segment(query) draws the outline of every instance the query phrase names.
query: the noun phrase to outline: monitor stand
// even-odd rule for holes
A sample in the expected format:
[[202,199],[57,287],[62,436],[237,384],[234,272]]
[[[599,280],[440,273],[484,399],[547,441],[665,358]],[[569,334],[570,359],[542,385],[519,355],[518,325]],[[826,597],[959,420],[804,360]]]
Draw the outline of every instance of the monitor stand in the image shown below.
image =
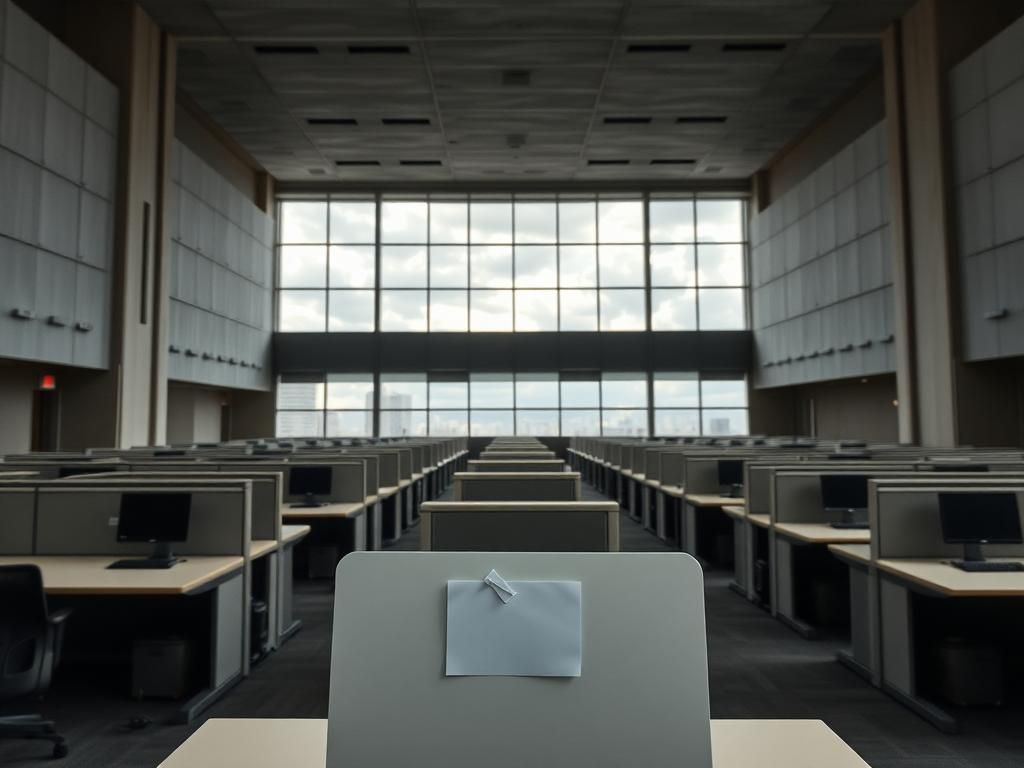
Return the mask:
[[107,566],[108,569],[169,569],[179,562],[184,562],[174,556],[169,542],[155,542],[153,552],[149,557],[118,560]]
[[319,508],[327,505],[317,501],[315,495],[311,493],[307,493],[304,497],[303,501],[290,504],[290,508]]
[[839,530],[866,530],[870,528],[869,524],[865,522],[861,522],[857,520],[857,514],[858,510],[852,509],[847,509],[842,511],[842,521],[831,523],[831,528]]

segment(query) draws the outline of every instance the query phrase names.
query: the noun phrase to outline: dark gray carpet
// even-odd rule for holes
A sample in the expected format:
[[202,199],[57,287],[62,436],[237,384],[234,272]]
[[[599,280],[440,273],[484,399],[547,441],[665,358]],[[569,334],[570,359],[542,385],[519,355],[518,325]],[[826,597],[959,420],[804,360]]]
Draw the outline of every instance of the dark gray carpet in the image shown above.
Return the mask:
[[[1024,735],[1020,713],[977,713],[967,718],[964,734],[945,736],[834,661],[835,643],[806,641],[728,589],[726,574],[712,573],[707,575],[706,594],[712,714],[719,718],[822,718],[859,752],[873,768],[1021,768],[1024,764]],[[159,703],[136,704],[117,696],[99,695],[60,679],[42,709],[57,719],[71,746],[72,753],[62,764],[68,768],[153,768],[197,727],[159,725],[172,707]],[[327,583],[300,583],[297,588],[297,609],[305,628],[209,712],[210,717],[326,717],[327,709],[332,594]],[[39,744],[0,742],[0,767],[15,768],[45,764],[49,751]],[[622,545],[627,551],[664,551],[666,547],[628,518],[622,517]],[[141,731],[129,731],[122,726],[135,713],[150,717],[157,723]],[[412,529],[394,547],[405,550],[418,548],[418,528]],[[637,744],[637,768],[642,768],[643,744]],[[588,488],[587,498],[603,499]]]

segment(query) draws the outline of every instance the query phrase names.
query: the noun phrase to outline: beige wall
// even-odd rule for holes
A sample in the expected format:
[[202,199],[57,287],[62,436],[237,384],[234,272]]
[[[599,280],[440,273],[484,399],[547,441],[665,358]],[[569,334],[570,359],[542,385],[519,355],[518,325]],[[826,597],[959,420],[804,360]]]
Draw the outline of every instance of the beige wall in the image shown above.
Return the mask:
[[874,442],[898,443],[898,409],[896,405],[896,380],[894,374],[869,378],[822,383],[800,387],[797,393],[800,433],[826,439],[856,439]]
[[12,453],[22,453],[30,450],[31,443],[33,394],[38,380],[39,372],[30,366],[16,365],[0,365],[0,456]]
[[178,385],[170,385],[168,392],[167,433],[167,442],[171,444],[217,442],[221,440],[222,405],[231,395],[218,390]]

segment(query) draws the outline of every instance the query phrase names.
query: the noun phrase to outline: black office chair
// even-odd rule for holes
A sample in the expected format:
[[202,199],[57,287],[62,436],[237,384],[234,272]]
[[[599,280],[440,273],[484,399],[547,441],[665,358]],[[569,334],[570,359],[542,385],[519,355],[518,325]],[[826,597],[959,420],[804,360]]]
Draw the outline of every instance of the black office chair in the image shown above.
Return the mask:
[[55,723],[37,714],[5,714],[27,701],[40,698],[48,689],[53,673],[59,662],[65,621],[70,609],[49,614],[40,569],[32,565],[0,566],[0,696],[0,738],[20,738],[45,740],[53,743],[53,758],[61,758],[67,755],[68,748],[63,737],[57,734]]

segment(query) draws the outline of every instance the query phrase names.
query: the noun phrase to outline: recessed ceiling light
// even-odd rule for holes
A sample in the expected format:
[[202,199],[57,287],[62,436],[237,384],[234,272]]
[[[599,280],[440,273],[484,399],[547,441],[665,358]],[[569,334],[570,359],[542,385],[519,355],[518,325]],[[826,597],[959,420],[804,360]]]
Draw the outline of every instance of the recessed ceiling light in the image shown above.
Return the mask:
[[358,121],[354,118],[307,118],[307,124],[315,126],[327,125],[332,126],[353,126],[358,125]]
[[627,52],[632,53],[682,53],[689,52],[693,46],[687,43],[635,43],[628,45]]
[[678,124],[711,124],[724,123],[727,121],[727,117],[723,116],[699,116],[685,116],[677,117],[675,122]]
[[648,124],[652,122],[652,117],[636,116],[608,116],[603,119],[604,124]]
[[443,165],[442,161],[438,160],[400,160],[399,164],[403,166],[439,166]]
[[615,165],[628,165],[630,161],[627,159],[588,159],[588,165],[592,166]]
[[652,159],[650,162],[651,165],[694,165],[697,161],[694,159],[668,158],[663,158],[659,159]]
[[381,122],[385,125],[430,125],[430,118],[408,117],[399,117],[397,118],[382,118]]
[[255,52],[260,55],[315,55],[319,53],[319,49],[315,46],[309,45],[264,44],[254,46]]
[[740,42],[736,43],[726,43],[722,45],[722,52],[778,52],[786,49],[787,44],[783,42]]
[[394,44],[358,44],[348,46],[348,53],[355,55],[371,54],[396,55],[410,54],[410,49],[408,45]]
[[378,166],[380,165],[380,161],[374,160],[336,160],[335,165],[342,167],[355,167]]

